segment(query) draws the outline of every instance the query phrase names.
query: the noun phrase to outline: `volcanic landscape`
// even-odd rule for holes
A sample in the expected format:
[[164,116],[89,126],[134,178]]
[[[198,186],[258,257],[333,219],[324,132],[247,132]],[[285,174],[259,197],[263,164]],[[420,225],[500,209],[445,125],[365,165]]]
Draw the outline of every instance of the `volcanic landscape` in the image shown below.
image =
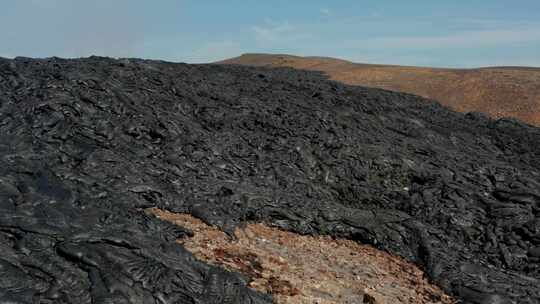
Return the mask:
[[[413,95],[338,83],[319,72],[219,64],[193,65],[146,60],[93,57],[81,59],[17,59],[0,59],[0,303],[303,303],[379,303],[388,302],[425,303],[540,303],[540,129],[512,118],[493,119],[481,113],[457,113],[434,101]],[[336,277],[334,289],[300,285],[329,281],[328,273]],[[304,253],[306,259],[319,257],[328,261],[307,263],[293,251]],[[305,271],[294,277],[285,267]],[[379,276],[365,273],[370,266]],[[396,284],[387,283],[395,274]]]
[[340,59],[324,57],[304,57],[288,55],[268,54],[244,54],[240,56],[219,62],[226,64],[238,64],[251,66],[288,67],[323,72],[333,80],[343,82],[347,84],[374,87],[401,92],[405,92],[436,100],[456,111],[465,112],[482,112],[494,118],[514,117],[533,125],[540,126],[540,68],[530,67],[490,67],[466,69],[458,69],[423,67],[355,63]]

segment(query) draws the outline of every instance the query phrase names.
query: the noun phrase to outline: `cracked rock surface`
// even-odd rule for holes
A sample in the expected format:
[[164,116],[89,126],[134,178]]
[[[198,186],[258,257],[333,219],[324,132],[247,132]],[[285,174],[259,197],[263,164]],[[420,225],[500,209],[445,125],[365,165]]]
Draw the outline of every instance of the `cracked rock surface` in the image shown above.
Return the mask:
[[509,119],[491,120],[478,113],[460,114],[412,95],[343,85],[325,80],[321,74],[285,69],[269,69],[232,66],[178,64],[156,61],[92,57],[78,60],[17,58],[0,60],[0,302],[15,303],[270,303],[272,298],[248,288],[246,277],[199,261],[174,240],[190,235],[189,231],[147,215],[140,209],[155,207],[170,211],[190,214],[233,235],[235,228],[246,221],[262,222],[296,233],[340,237],[372,245],[424,267],[429,279],[458,300],[469,303],[540,303],[540,129]]

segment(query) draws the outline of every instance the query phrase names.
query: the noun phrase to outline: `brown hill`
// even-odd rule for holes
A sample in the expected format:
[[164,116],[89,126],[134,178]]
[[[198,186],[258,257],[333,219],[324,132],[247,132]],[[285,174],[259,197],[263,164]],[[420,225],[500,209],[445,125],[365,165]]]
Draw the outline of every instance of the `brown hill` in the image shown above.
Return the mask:
[[338,59],[322,57],[302,57],[287,55],[257,54],[246,54],[238,57],[218,62],[220,63],[258,66],[287,67],[325,72],[331,79],[354,85],[360,85],[410,93],[437,100],[443,104],[462,112],[483,112],[494,118],[507,117],[513,117],[540,127],[540,68],[520,67],[494,67],[470,69],[449,69],[384,65],[361,64]]

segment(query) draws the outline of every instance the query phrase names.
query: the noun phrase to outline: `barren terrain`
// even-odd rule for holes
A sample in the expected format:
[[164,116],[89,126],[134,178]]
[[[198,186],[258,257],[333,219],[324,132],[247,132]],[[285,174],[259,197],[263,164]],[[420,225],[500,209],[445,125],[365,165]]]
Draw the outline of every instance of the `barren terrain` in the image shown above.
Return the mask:
[[254,54],[247,54],[227,60],[220,63],[258,66],[287,67],[325,72],[331,79],[354,85],[360,85],[410,93],[437,100],[455,110],[463,112],[483,112],[494,118],[513,117],[534,125],[540,126],[540,68],[510,67],[499,67],[468,69],[450,69],[381,65],[359,64],[343,60],[323,57],[302,57],[286,55]]
[[[94,57],[72,60],[56,58],[36,59],[19,57],[0,60],[0,303],[152,303],[267,304],[280,299],[283,293],[323,297],[299,283],[331,282],[337,296],[359,275],[357,294],[365,302],[381,302],[380,288],[387,290],[382,296],[400,296],[400,301],[438,301],[435,285],[453,298],[464,303],[540,303],[540,129],[512,119],[489,120],[485,115],[459,113],[415,95],[329,81],[321,73],[285,68],[267,68],[212,64],[194,65],[147,60]],[[188,221],[173,224],[143,212],[148,207],[191,216],[211,226],[217,238],[208,239],[213,256],[191,243],[205,240]],[[284,266],[307,271],[299,277],[277,275]],[[361,271],[371,266],[382,276],[371,279]],[[280,241],[305,258],[281,251]],[[352,253],[367,254],[361,258],[339,259]],[[223,235],[236,236],[239,242],[224,242]]]
[[277,304],[344,304],[367,303],[375,304],[396,303],[453,303],[452,299],[437,287],[429,284],[423,272],[414,265],[380,250],[348,240],[333,239],[327,236],[304,236],[284,231],[261,224],[247,224],[244,228],[236,228],[233,239],[217,228],[210,226],[188,214],[177,214],[153,208],[148,210],[149,214],[153,214],[162,219],[192,230],[195,236],[178,239],[179,243],[201,260],[241,273],[249,279],[249,286],[262,292],[272,294]]

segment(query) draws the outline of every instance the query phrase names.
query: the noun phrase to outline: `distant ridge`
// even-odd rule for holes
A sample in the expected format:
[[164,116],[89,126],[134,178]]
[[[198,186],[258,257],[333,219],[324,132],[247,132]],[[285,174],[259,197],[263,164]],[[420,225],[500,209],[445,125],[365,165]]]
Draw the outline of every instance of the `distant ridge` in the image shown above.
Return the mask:
[[346,60],[326,57],[305,57],[282,54],[262,54],[252,53],[218,62],[222,64],[235,64],[255,66],[284,67],[290,67],[298,69],[321,71],[327,74],[331,79],[349,84],[380,88],[410,93],[437,100],[443,104],[461,112],[482,112],[494,118],[512,117],[540,127],[540,68],[534,67],[506,66],[465,69],[436,68],[390,65],[354,63]]

